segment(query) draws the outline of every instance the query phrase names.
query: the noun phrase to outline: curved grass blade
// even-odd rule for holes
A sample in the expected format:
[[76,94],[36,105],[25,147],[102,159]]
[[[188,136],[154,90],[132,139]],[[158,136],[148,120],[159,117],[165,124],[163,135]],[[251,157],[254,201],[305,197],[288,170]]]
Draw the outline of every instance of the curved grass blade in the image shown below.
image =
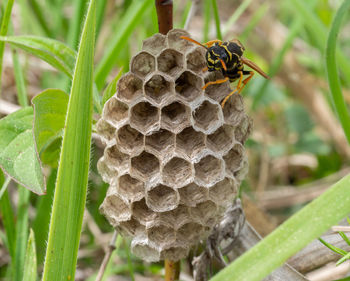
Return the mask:
[[73,73],[75,62],[76,54],[73,50],[63,43],[59,41],[52,39],[42,37],[34,36],[0,36],[0,41],[8,43],[15,47],[17,47],[28,52],[33,55],[38,57],[42,59],[51,65],[55,68],[61,71],[71,78]]
[[215,21],[216,31],[217,39],[222,40],[222,36],[220,22],[220,18],[219,14],[216,0],[212,0],[212,5]]
[[329,34],[327,42],[326,51],[326,68],[331,95],[338,116],[349,144],[350,144],[350,117],[341,89],[340,81],[337,66],[336,58],[337,38],[340,28],[342,20],[344,16],[349,9],[350,5],[350,1],[345,0],[336,13]]
[[120,70],[116,76],[109,84],[104,91],[102,99],[102,106],[104,105],[106,101],[112,97],[116,92],[116,87],[117,83],[121,76],[123,72],[123,69],[120,69]]
[[82,32],[78,52],[69,101],[58,171],[52,212],[49,231],[48,246],[47,246],[43,277],[42,281],[61,280],[74,280],[83,217],[86,199],[90,156],[93,104],[92,100],[93,92],[93,65],[95,30],[95,15],[96,5],[94,0],[91,0],[87,11],[87,15]]
[[349,195],[350,175],[347,175],[320,196],[294,215],[256,245],[212,278],[212,281],[226,280],[255,281],[261,280],[281,265],[291,256],[296,253],[304,247],[311,241],[321,235],[331,226],[337,223],[350,213],[350,199]]

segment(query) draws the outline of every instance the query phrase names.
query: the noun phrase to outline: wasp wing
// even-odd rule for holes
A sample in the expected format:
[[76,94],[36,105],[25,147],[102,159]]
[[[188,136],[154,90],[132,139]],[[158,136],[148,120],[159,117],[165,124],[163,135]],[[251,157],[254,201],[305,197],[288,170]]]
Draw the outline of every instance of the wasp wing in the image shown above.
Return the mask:
[[258,66],[255,63],[248,59],[243,57],[241,57],[241,59],[243,63],[251,68],[257,72],[262,76],[267,79],[270,79],[268,75]]

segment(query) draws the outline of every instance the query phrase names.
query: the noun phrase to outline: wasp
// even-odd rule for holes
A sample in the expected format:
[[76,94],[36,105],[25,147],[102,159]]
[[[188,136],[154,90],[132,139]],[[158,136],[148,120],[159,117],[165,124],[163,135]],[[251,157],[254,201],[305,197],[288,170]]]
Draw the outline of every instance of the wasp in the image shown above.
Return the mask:
[[[239,79],[235,90],[225,97],[221,104],[222,108],[223,108],[228,99],[236,92],[240,93],[249,81],[253,78],[254,72],[244,70],[244,65],[248,66],[257,72],[266,79],[270,79],[267,74],[253,62],[243,56],[244,48],[240,41],[236,39],[226,42],[219,40],[212,40],[206,43],[202,44],[186,36],[181,36],[180,38],[187,40],[205,48],[207,50],[206,55],[205,54],[207,66],[204,71],[208,70],[210,72],[220,70],[225,78],[214,81],[207,82],[202,89],[206,88],[210,85],[225,83],[227,81],[233,82]],[[243,80],[243,76],[248,75],[248,77]]]

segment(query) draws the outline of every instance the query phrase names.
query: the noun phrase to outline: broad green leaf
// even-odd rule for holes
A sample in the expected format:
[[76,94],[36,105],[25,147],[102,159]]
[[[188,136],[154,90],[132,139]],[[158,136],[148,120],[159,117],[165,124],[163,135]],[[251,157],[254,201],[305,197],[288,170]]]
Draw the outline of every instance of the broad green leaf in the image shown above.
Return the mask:
[[254,281],[262,280],[275,269],[282,265],[286,260],[304,247],[314,239],[322,235],[329,227],[338,223],[339,221],[350,213],[350,198],[349,194],[350,176],[349,174],[335,184],[320,196],[286,221],[275,230],[257,244],[212,278],[211,281],[233,280],[246,281],[244,280]]
[[28,240],[26,255],[25,260],[24,268],[23,281],[36,281],[37,279],[37,264],[36,251],[34,233],[32,229],[30,229],[30,232]]
[[88,9],[80,41],[69,100],[59,164],[49,231],[48,243],[46,253],[43,276],[43,281],[74,280],[76,268],[79,244],[86,198],[89,169],[92,123],[93,101],[93,70],[95,27],[95,15],[96,5],[94,0],[91,0]]
[[123,69],[121,69],[116,76],[109,84],[106,88],[103,94],[102,101],[102,105],[104,105],[106,101],[112,97],[116,92],[116,89],[117,83],[121,76],[122,75]]
[[43,163],[55,166],[58,160],[66,114],[69,97],[68,94],[61,90],[57,89],[47,89],[32,99],[32,103],[34,106],[34,136],[36,143],[38,152]]
[[33,108],[27,107],[16,112],[0,120],[0,166],[6,174],[16,181],[30,190],[40,195],[45,194],[45,181],[42,173],[38,156],[35,147],[32,129],[33,119]]
[[76,52],[63,43],[59,41],[53,39],[35,36],[29,36],[0,36],[0,41],[8,43],[44,60],[55,68],[61,71],[67,75],[71,78],[73,73],[75,62]]

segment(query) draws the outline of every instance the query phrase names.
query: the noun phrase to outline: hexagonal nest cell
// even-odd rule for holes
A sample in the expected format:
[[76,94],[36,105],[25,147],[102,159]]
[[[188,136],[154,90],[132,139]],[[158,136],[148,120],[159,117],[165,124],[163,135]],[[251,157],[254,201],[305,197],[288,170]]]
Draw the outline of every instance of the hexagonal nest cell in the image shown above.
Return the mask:
[[213,186],[209,188],[209,197],[211,200],[219,205],[231,204],[237,193],[237,183],[235,180],[226,178],[225,179],[219,182]]
[[135,75],[131,73],[126,73],[128,74],[123,75],[118,82],[117,86],[117,90],[118,96],[120,99],[124,101],[129,102],[138,98],[142,96],[142,80]]
[[173,92],[174,83],[167,80],[161,75],[157,74],[153,76],[146,82],[145,87],[145,93],[147,97],[148,97],[153,101],[159,104],[163,102],[166,98],[168,98],[172,95],[174,91]]
[[169,47],[177,50],[180,52],[184,53],[186,49],[188,49],[192,47],[192,44],[188,41],[180,38],[180,36],[185,36],[190,37],[189,33],[187,31],[179,29],[173,29],[169,31],[167,35],[168,43]]
[[206,201],[208,198],[208,189],[204,187],[198,185],[194,183],[191,183],[183,187],[178,190],[181,198],[180,203],[184,204],[188,206],[194,207],[199,203]]
[[163,171],[163,182],[172,186],[174,186],[178,187],[183,186],[187,184],[191,181],[192,177],[192,173],[191,164],[185,160],[181,158],[177,157],[174,157],[164,166]]
[[241,167],[244,155],[244,148],[240,143],[236,143],[234,146],[223,158],[226,164],[226,170],[232,177],[236,171]]
[[105,162],[108,163],[109,166],[114,168],[120,171],[127,168],[128,162],[130,158],[128,154],[123,153],[118,149],[117,145],[112,145],[114,146],[107,147],[105,150]]
[[220,106],[218,104],[214,104],[208,101],[204,101],[196,110],[192,112],[192,114],[196,127],[205,133],[209,133],[213,131],[220,126],[222,121],[221,112]]
[[143,180],[146,179],[150,180],[153,177],[158,173],[160,168],[159,165],[159,160],[153,155],[144,151],[138,156],[131,159],[131,170],[132,174],[135,174],[135,176],[139,177]]
[[188,102],[192,102],[192,101],[201,96],[202,90],[201,88],[203,85],[202,79],[198,76],[190,71],[185,71],[176,79],[175,84],[175,90],[177,94],[178,94],[180,98]]
[[[234,90],[230,88],[230,84],[228,80],[224,83],[209,85],[205,90],[205,95],[209,97],[219,103],[228,95]],[[205,83],[209,82],[213,82],[225,78],[221,72],[222,71],[214,71],[212,72],[207,72],[205,78]]]
[[109,121],[113,124],[119,125],[118,124],[119,122],[126,119],[128,116],[128,111],[129,107],[124,103],[112,97],[112,98],[107,101],[105,106],[103,112],[105,119]]
[[171,155],[175,148],[175,135],[172,133],[166,130],[162,130],[150,135],[146,136],[145,139],[145,150],[150,152],[154,154],[158,157],[163,159],[163,161]]
[[105,214],[109,221],[113,226],[115,226],[120,222],[124,221],[128,221],[131,217],[131,213],[130,206],[117,194],[108,194],[100,208],[100,211],[104,214]]
[[206,51],[201,47],[197,47],[192,51],[187,54],[186,57],[187,68],[197,73],[202,74],[203,74],[204,71],[206,66],[205,53]]
[[192,127],[187,127],[180,133],[176,136],[176,148],[178,152],[183,154],[187,157],[189,158],[200,157],[201,152],[202,152],[206,149],[205,142],[205,136],[203,133],[195,131]]
[[228,126],[229,125],[224,125],[218,129],[213,133],[207,136],[207,144],[210,149],[215,153],[221,154],[225,153],[229,150],[230,150],[233,145],[234,139],[234,127]]
[[131,125],[126,125],[119,129],[118,133],[117,134],[117,142],[119,150],[127,154],[135,155],[142,151],[144,142],[144,138],[142,134],[135,129],[130,126]]
[[171,244],[175,242],[175,233],[174,229],[163,225],[159,225],[161,226],[155,226],[147,230],[148,236],[149,239],[159,245],[161,245],[163,246]]
[[119,79],[115,95],[105,104],[102,116],[97,125],[97,130],[106,146],[103,157],[98,161],[98,169],[104,181],[111,184],[100,210],[122,235],[130,236],[132,252],[146,261],[158,261],[162,259],[178,260],[185,257],[193,246],[200,240],[206,239],[216,224],[220,222],[225,211],[234,198],[236,190],[246,174],[248,164],[243,145],[252,128],[251,120],[244,112],[242,96],[234,94],[227,102],[223,110],[220,104],[223,98],[232,91],[228,82],[209,86],[205,91],[201,89],[207,81],[212,81],[223,78],[220,71],[208,73],[202,71],[206,65],[205,54],[207,50],[179,37],[184,36],[192,37],[186,31],[174,29],[166,35],[157,34],[143,41],[143,50],[131,59],[130,71]]
[[158,70],[167,74],[171,76],[177,75],[182,69],[183,67],[183,59],[184,61],[183,55],[179,52],[175,50],[171,49],[166,49],[168,50],[164,50],[158,57],[157,60],[158,66]]
[[178,206],[179,202],[179,196],[178,192],[174,189],[168,186],[160,184],[154,187],[147,192],[146,198],[146,202],[149,208],[156,212],[163,212],[168,211],[174,209]]
[[118,186],[117,191],[118,189],[118,194],[130,202],[138,201],[140,200],[145,196],[144,183],[136,179],[131,177],[128,173],[124,175],[120,176],[118,180]]
[[131,108],[130,123],[131,127],[132,126],[143,133],[146,134],[155,130],[159,128],[160,124],[159,120],[160,118],[158,110],[158,108],[151,105],[150,103],[146,102],[140,102]]
[[142,49],[147,52],[152,54],[155,55],[159,54],[163,49],[167,47],[167,38],[163,34],[157,33],[151,37],[144,40],[143,43]]
[[96,129],[98,133],[102,138],[104,142],[108,142],[113,140],[115,138],[116,132],[116,128],[103,119],[101,119],[97,122],[96,127]]
[[155,57],[152,55],[146,52],[141,52],[136,55],[136,56],[132,58],[131,63],[131,67],[130,67],[132,72],[141,77],[144,77],[150,73],[154,72],[155,70]]
[[224,177],[224,169],[222,160],[215,157],[211,155],[208,155],[200,160],[199,162],[194,165],[195,172],[196,182],[200,183],[206,186],[210,185],[220,180]]
[[174,133],[178,133],[179,132],[184,128],[190,125],[190,109],[185,105],[180,102],[174,102],[162,108],[161,113],[161,124],[162,128],[164,128]]

